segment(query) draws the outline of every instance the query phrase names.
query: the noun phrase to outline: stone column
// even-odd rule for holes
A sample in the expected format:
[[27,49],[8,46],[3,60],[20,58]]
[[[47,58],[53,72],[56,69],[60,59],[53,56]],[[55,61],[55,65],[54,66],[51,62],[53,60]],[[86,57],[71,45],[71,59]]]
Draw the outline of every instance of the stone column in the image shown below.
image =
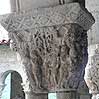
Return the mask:
[[19,0],[13,0],[15,1],[11,0],[10,0],[11,8],[11,12],[17,12],[21,9],[20,8]]
[[89,58],[88,63],[85,69],[85,74],[84,78],[89,89],[89,93],[92,94],[92,99],[98,99],[99,95],[99,78],[98,80],[99,76],[99,44],[93,44],[95,45],[90,45],[89,48]]
[[76,90],[72,90],[74,89],[70,90],[66,90],[58,92],[57,93],[57,98],[55,99],[77,99],[77,95]]
[[67,4],[63,4],[51,7],[46,7],[35,9],[31,11],[26,12],[14,13],[9,15],[3,19],[1,23],[9,33],[9,37],[13,40],[12,44],[13,46],[20,55],[21,57],[21,61],[26,69],[27,71],[28,78],[30,82],[30,86],[32,93],[36,93],[32,95],[35,96],[37,92],[40,96],[42,96],[38,93],[46,93],[50,91],[54,91],[68,89],[72,90],[73,89],[78,89],[82,81],[83,73],[84,68],[86,63],[84,60],[87,55],[87,32],[94,22],[94,19],[90,13],[83,7],[78,3],[70,3],[68,2]]
[[99,42],[99,0],[89,0],[91,1],[87,0],[86,1],[86,8],[91,12],[95,19],[95,23],[88,32],[88,36],[89,40],[88,38],[89,42],[89,45],[96,44],[98,44]]
[[46,93],[39,93],[35,94],[34,92],[34,94],[30,92],[26,92],[25,94],[25,96],[26,94],[25,99],[48,99],[48,94]]

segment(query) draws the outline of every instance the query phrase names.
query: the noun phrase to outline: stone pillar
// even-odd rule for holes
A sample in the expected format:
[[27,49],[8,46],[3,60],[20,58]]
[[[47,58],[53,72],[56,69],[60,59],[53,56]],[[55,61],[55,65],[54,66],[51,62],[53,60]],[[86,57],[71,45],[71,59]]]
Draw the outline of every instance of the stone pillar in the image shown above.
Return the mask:
[[21,61],[27,71],[28,78],[30,82],[30,86],[32,93],[46,93],[50,91],[54,91],[68,89],[78,89],[81,83],[83,75],[83,71],[86,63],[84,60],[86,55],[87,55],[87,32],[94,22],[94,19],[90,13],[83,7],[78,3],[74,3],[74,2],[70,3],[68,2],[67,4],[63,4],[51,7],[44,7],[36,9],[32,9],[31,11],[15,13],[9,15],[3,19],[1,23],[9,33],[9,37],[13,40],[12,44],[13,46],[20,55],[21,57]]
[[35,94],[34,92],[34,94],[30,92],[26,92],[25,94],[25,96],[26,94],[25,99],[48,99],[48,94],[46,93],[39,93]]
[[89,0],[91,1],[87,0],[86,1],[86,8],[91,12],[95,19],[95,23],[88,32],[88,36],[89,40],[88,38],[89,42],[88,40],[89,44],[89,45],[94,44],[98,44],[99,42],[99,0]]
[[72,90],[74,89],[70,90],[67,90],[59,92],[57,92],[57,98],[55,99],[77,99],[76,95],[77,96],[76,90]]
[[85,69],[85,74],[84,78],[89,89],[89,93],[93,95],[92,99],[98,99],[99,95],[99,78],[98,80],[99,76],[99,44],[93,44],[95,45],[90,45],[89,48],[89,58],[88,63]]
[[20,11],[20,7],[19,0],[10,0],[11,8],[11,12],[16,12]]

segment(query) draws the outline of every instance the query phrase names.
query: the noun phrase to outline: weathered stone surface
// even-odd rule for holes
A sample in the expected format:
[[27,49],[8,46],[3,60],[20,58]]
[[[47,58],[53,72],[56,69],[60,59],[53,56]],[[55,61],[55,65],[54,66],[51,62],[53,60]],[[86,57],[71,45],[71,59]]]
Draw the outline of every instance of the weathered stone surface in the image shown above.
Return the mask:
[[90,13],[84,8],[81,8],[79,4],[77,3],[69,3],[71,4],[58,5],[60,6],[45,8],[39,8],[29,12],[25,12],[10,14],[6,19],[2,21],[2,25],[6,28],[9,33],[9,37],[13,40],[12,47],[20,54],[21,60],[21,61],[25,67],[30,83],[30,90],[31,88],[33,92],[47,92],[53,90],[58,90],[68,88],[72,88],[77,89],[81,81],[82,73],[82,68],[84,68],[85,63],[83,62],[84,60],[85,54],[87,57],[87,31],[91,26],[94,22],[94,20]]
[[97,0],[92,1],[94,0],[90,0],[90,2],[87,0],[86,1],[86,6],[88,10],[92,13],[94,13],[91,11],[97,11],[99,7],[99,1]]
[[29,31],[22,31],[14,33],[9,33],[10,38],[13,40],[16,45],[17,50],[20,54],[22,58],[22,60],[21,60],[29,72],[32,77],[31,76],[32,80],[32,88],[34,91],[38,91],[34,89],[42,90],[43,89],[48,90],[60,88],[77,88],[79,81],[80,80],[76,79],[73,78],[78,78],[81,76],[79,75],[75,77],[74,74],[81,69],[80,68],[79,66],[82,64],[83,58],[85,54],[85,50],[87,50],[87,34],[85,30],[83,28],[76,24],[69,24],[67,25],[59,26],[55,26],[36,29],[36,28]]
[[66,91],[59,93],[57,93],[57,98],[55,99],[77,99],[76,91],[71,90],[69,91],[66,92]]
[[26,99],[48,99],[48,94],[46,93],[41,93],[37,94],[33,93],[26,93]]
[[75,23],[79,25],[85,29],[83,30],[88,30],[94,22],[94,20],[92,16],[85,8],[81,8],[79,4],[77,3],[69,3],[71,4],[60,5],[55,7],[43,8],[34,9],[33,11],[28,12],[24,12],[12,14],[7,17],[9,18],[6,18],[1,22],[2,26],[3,26],[10,32],[14,31],[13,32],[22,30],[26,30],[36,28],[44,27],[48,26],[63,25],[71,23]]
[[98,44],[99,42],[99,0],[90,0],[90,3],[89,0],[86,0],[86,6],[88,10],[89,11],[90,11],[95,19],[95,23],[91,28],[89,32],[88,30],[88,35],[89,45],[94,44]]
[[[91,51],[88,53],[90,54],[89,58],[88,63],[85,69],[85,76],[84,77],[87,84],[89,88],[91,94],[97,93],[95,94],[99,93],[99,45],[98,45],[97,44],[93,46],[97,46],[96,48],[91,45],[92,46],[88,48],[91,48]],[[88,83],[87,80],[91,82],[92,83]]]

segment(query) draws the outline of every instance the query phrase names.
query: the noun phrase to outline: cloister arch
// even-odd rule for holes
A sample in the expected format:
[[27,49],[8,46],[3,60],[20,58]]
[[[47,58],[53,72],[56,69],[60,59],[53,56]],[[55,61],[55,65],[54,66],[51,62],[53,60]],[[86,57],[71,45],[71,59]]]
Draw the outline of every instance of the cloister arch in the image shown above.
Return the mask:
[[[21,74],[17,71],[13,70],[10,70],[6,71],[2,73],[1,74],[0,80],[1,79],[2,79],[1,82],[4,83],[5,83],[5,80],[7,76],[11,73],[15,72],[19,74],[21,78],[22,79]],[[22,80],[22,81],[23,81],[24,80]]]
[[[7,96],[10,96],[11,99],[14,99],[14,98],[19,98],[19,97],[23,99],[25,99],[25,94],[23,90],[23,86],[21,84],[23,83],[22,77],[21,77],[20,73],[16,71],[12,70],[5,71],[4,73],[2,74],[2,86],[4,84],[5,86],[4,86],[5,88],[3,88],[4,90],[2,90],[2,95],[1,95],[1,98],[5,99],[6,97],[3,97],[7,95]],[[9,76],[10,73],[10,79],[9,79],[10,81],[7,82],[10,82],[10,85],[8,85],[9,83],[4,82],[6,81],[7,76]],[[6,90],[6,88],[10,89],[10,90],[8,90],[8,91]],[[3,92],[6,92],[6,93]],[[8,84],[6,85],[6,84]],[[7,91],[7,92],[6,91]],[[9,92],[10,91],[10,92]],[[8,93],[7,93],[8,92]],[[6,93],[7,93],[7,94]],[[9,95],[8,94],[9,94]]]
[[5,82],[4,82],[8,74],[11,73],[16,72],[21,76],[22,80],[22,84],[23,90],[28,90],[28,86],[30,85],[27,84],[28,80],[27,74],[25,69],[23,65],[17,60],[17,53],[11,50],[9,46],[4,45],[0,45],[0,99],[1,99],[2,92],[5,87]]

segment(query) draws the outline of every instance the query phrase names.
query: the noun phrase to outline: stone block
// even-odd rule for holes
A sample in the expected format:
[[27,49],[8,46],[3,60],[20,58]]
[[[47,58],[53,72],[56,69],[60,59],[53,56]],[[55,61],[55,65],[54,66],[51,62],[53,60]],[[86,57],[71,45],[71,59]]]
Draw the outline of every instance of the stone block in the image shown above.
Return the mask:
[[53,7],[43,8],[41,8],[35,9],[29,12],[25,12],[15,13],[9,14],[9,16],[5,17],[1,22],[2,26],[5,27],[6,30],[10,32],[15,31],[27,30],[35,28],[48,27],[58,25],[62,25],[71,23],[75,23],[79,25],[85,29],[83,30],[88,30],[92,25],[94,23],[94,19],[90,13],[84,8],[83,8],[77,3],[71,3],[69,4],[61,5]]

